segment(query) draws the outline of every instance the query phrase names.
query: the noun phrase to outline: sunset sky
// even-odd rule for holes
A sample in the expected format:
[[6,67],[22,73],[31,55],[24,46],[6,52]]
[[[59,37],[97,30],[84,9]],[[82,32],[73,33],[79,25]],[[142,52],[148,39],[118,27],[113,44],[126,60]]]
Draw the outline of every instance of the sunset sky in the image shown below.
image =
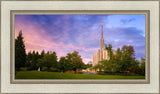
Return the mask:
[[120,48],[124,45],[131,45],[134,47],[136,55],[135,55],[138,60],[142,57],[145,57],[145,15],[15,15],[15,38],[16,38],[20,30],[22,30],[26,48],[26,52],[33,51],[33,50],[41,52],[44,48],[45,51],[55,51],[57,54],[58,58],[74,51],[74,50],[79,52],[79,53],[82,57],[84,62],[87,63],[92,60],[92,54],[96,53],[100,47],[100,43],[101,21],[103,21],[104,39],[104,43],[107,44],[112,44],[114,50],[116,50],[119,46]]

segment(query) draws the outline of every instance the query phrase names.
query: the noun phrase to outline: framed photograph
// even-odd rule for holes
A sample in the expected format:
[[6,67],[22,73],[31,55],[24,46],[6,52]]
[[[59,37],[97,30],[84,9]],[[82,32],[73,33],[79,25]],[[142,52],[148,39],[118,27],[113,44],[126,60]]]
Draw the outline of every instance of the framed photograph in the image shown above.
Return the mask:
[[107,94],[114,93],[136,93],[138,94],[143,93],[160,94],[159,84],[160,82],[159,67],[159,20],[159,0],[127,1],[112,1],[108,0],[96,1],[74,1],[64,0],[60,1],[52,0],[44,1],[46,0],[16,1],[1,0],[1,15],[0,19],[1,33],[1,61],[0,65],[1,73],[0,83],[1,89],[0,93],[26,93],[30,94],[35,93],[80,93],[103,93]]

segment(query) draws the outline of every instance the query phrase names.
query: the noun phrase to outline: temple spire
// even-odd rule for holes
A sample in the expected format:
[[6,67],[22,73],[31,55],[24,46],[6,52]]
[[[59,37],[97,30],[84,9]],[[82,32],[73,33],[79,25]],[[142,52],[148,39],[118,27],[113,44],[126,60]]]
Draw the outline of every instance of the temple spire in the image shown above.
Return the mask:
[[100,45],[100,49],[104,49],[104,45],[103,32],[103,22],[101,22],[101,34]]
[[103,37],[103,22],[101,22],[101,40]]

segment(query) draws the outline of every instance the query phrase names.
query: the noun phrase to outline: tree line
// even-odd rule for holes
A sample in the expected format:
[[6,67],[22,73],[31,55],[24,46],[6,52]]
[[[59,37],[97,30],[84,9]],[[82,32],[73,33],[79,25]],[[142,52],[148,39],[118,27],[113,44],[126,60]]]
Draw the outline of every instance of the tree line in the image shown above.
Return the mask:
[[56,52],[53,51],[52,53],[51,51],[45,52],[44,50],[40,53],[37,51],[28,52],[28,54],[26,54],[24,40],[22,39],[24,39],[22,35],[22,31],[20,31],[19,34],[15,40],[15,67],[16,71],[27,70],[38,70],[39,66],[41,69],[41,71],[47,71],[62,72],[71,71],[75,71],[75,73],[82,69],[85,69],[91,66],[91,64],[84,64],[81,57],[77,51],[71,52],[73,53],[68,53],[65,57],[61,57],[59,61],[58,60],[56,53]]
[[118,50],[114,50],[113,51],[112,46],[111,44],[108,45],[107,46],[106,44],[105,49],[109,51],[108,52],[109,60],[105,60],[101,61],[95,66],[94,65],[94,69],[100,69],[98,70],[110,73],[127,72],[136,73],[136,74],[145,75],[145,59],[143,58],[142,57],[140,61],[139,61],[135,59],[135,52],[133,46],[128,46],[124,45],[121,49],[119,48],[116,49]]
[[[39,66],[41,69],[41,71],[50,71],[59,72],[74,71],[75,73],[83,69],[86,69],[92,67],[92,62],[88,63],[89,64],[84,64],[81,57],[77,51],[75,51],[71,53],[67,53],[67,55],[63,57],[60,57],[59,61],[56,54],[57,53],[53,51],[52,53],[51,51],[45,52],[44,50],[39,53],[38,51],[31,51],[26,54],[25,46],[22,34],[22,31],[20,31],[19,34],[15,40],[15,69],[16,71],[27,70],[38,70]],[[116,49],[118,50],[113,50],[111,44],[107,45],[106,44],[105,48],[108,52],[109,60],[105,60],[101,61],[95,66],[93,66],[93,69],[99,69],[99,71],[110,73],[129,72],[142,75],[145,75],[145,60],[143,57],[139,62],[135,57],[135,52],[133,46],[128,46],[124,45],[121,49],[119,48]]]

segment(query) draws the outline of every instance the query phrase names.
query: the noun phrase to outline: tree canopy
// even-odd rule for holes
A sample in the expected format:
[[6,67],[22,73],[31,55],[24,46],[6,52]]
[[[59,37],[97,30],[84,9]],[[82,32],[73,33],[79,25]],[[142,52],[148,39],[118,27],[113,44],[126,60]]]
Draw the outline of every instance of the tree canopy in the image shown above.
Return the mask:
[[15,68],[16,70],[20,70],[21,67],[25,67],[26,61],[26,55],[25,46],[22,34],[22,29],[19,33],[19,34],[15,40]]
[[[33,50],[34,51],[29,51],[26,55],[24,40],[22,33],[22,31],[20,31],[19,34],[15,40],[15,67],[16,71],[20,71],[21,69],[26,70],[36,70],[40,67],[42,71],[58,71],[60,72],[73,71],[76,73],[80,70],[90,68],[88,67],[92,67],[92,62],[91,61],[87,64],[84,64],[82,58],[77,51],[73,51],[72,53],[67,53],[67,55],[59,58],[59,62],[58,60],[56,52],[52,51],[54,52],[50,51],[46,52],[43,50],[40,52]],[[106,45],[105,48],[108,52],[109,60],[105,60],[101,61],[95,66],[93,66],[94,69],[99,69],[100,71],[109,72],[126,72],[137,73],[143,75],[145,75],[145,58],[141,58],[141,61],[136,60],[135,58],[135,54],[134,47],[130,45],[128,46],[124,45],[121,49],[119,47],[115,52],[112,48],[112,45],[110,44],[108,45]]]
[[47,67],[48,72],[50,69],[51,71],[51,67],[55,69],[57,69],[58,64],[56,63],[58,63],[57,60],[56,52],[47,52],[49,53],[45,54],[44,55],[42,58],[38,59],[38,64],[37,65],[42,68],[43,67]]
[[99,69],[100,71],[103,70],[106,72],[127,72],[136,73],[144,75],[145,73],[145,61],[142,57],[141,62],[135,59],[135,52],[133,46],[128,46],[124,45],[121,49],[119,48],[118,47],[114,54],[113,53],[114,49],[113,51],[112,46],[110,43],[107,47],[107,44],[105,48],[108,52],[109,58],[110,58],[109,60],[105,60],[101,61],[95,66],[94,65],[94,69]]

